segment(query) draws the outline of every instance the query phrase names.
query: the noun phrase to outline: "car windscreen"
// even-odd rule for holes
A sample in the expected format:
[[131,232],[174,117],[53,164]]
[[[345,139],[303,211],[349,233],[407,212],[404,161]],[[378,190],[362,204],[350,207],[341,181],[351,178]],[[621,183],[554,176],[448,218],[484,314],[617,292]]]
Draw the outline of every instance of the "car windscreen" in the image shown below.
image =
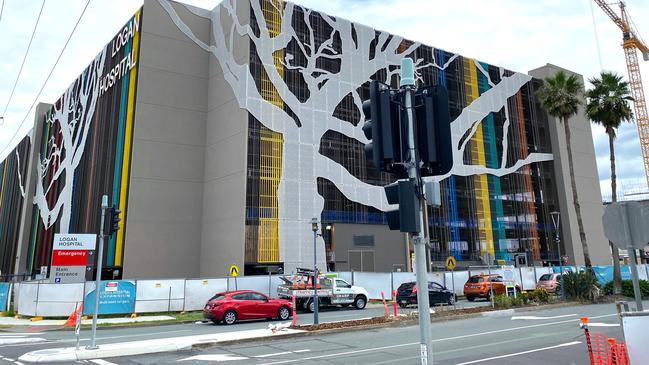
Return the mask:
[[552,276],[552,274],[545,274],[541,276],[539,280],[542,281],[547,281],[551,280]]
[[474,276],[469,278],[468,283],[479,283],[483,282],[483,278],[478,276]]

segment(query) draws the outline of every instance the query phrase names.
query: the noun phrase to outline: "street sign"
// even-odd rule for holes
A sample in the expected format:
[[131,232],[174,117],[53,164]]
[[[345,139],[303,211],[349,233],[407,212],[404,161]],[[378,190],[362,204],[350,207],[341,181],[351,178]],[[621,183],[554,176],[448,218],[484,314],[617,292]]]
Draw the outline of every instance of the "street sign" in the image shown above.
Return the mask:
[[453,256],[449,256],[446,260],[446,268],[449,270],[454,270],[456,266],[457,265],[456,260]]
[[645,247],[649,241],[649,227],[646,223],[649,219],[649,207],[637,202],[616,202],[606,206],[602,220],[606,237],[618,247],[624,249],[641,249]]
[[239,268],[235,265],[231,265],[229,269],[229,272],[230,276],[235,277],[237,277],[239,274]]
[[64,283],[85,282],[85,277],[86,268],[88,261],[89,251],[95,250],[96,238],[96,234],[55,234],[54,237],[51,262],[50,279],[50,283]]

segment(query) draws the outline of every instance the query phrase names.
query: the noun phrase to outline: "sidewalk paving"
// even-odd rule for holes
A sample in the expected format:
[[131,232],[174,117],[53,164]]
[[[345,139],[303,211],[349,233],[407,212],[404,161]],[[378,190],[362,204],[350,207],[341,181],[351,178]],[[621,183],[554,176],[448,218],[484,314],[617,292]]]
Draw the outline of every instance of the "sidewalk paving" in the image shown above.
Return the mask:
[[[61,327],[65,324],[66,320],[46,320],[32,321],[29,319],[18,319],[11,317],[0,317],[0,326],[57,326]],[[99,318],[97,322],[99,324],[124,324],[133,323],[152,322],[172,320],[176,318],[171,316],[162,315],[160,316],[144,316],[132,318]],[[88,325],[92,324],[92,319],[82,320],[82,325]]]
[[89,350],[83,347],[77,349],[73,347],[37,350],[25,354],[20,357],[18,361],[37,363],[65,362],[124,356],[128,356],[184,350],[190,349],[195,346],[204,346],[218,343],[254,339],[259,339],[271,337],[276,337],[305,332],[300,330],[284,329],[274,333],[269,329],[258,329],[233,332],[201,335],[176,337],[152,340],[103,344],[96,350]]

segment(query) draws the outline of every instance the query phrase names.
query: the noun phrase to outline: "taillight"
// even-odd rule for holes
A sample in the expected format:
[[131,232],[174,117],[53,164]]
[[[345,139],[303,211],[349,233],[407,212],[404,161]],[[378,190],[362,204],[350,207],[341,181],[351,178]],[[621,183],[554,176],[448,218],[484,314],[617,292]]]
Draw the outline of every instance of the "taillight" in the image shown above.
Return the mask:
[[415,286],[413,286],[412,290],[412,294],[416,294],[417,292],[417,287]]

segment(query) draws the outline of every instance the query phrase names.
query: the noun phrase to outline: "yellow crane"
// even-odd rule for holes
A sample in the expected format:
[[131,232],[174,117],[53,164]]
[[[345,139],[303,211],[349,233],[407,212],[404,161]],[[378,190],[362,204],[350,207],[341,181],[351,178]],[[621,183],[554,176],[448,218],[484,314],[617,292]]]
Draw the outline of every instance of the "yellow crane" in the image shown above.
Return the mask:
[[635,114],[646,176],[648,186],[649,188],[649,121],[640,70],[639,62],[636,50],[642,52],[644,61],[649,61],[649,47],[644,43],[626,10],[626,6],[624,1],[617,2],[620,8],[620,16],[603,0],[594,0],[597,5],[605,12],[622,31],[623,35],[623,41],[622,46],[624,50],[632,96],[634,100]]

